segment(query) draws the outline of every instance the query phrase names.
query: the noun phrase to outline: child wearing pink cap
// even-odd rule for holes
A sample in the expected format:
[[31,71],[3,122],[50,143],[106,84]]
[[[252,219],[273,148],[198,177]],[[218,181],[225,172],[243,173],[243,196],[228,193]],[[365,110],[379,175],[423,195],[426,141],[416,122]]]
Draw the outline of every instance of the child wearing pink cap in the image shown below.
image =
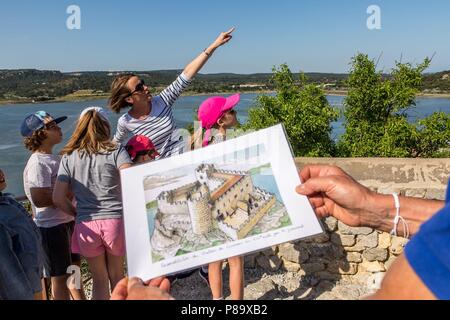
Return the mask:
[[[240,102],[240,95],[236,94],[227,98],[221,97],[213,97],[209,98],[202,103],[198,111],[198,118],[201,123],[202,128],[206,130],[202,145],[205,146],[222,142],[226,140],[226,131],[236,126],[238,122],[234,108]],[[230,273],[229,282],[232,300],[242,300],[244,292],[244,260],[241,255],[236,257],[228,258]],[[223,300],[222,279],[222,269],[223,261],[210,263],[208,269],[209,273],[208,278],[214,300]],[[216,129],[218,134],[212,135],[212,129]]]
[[[240,102],[240,94],[236,94],[226,98],[218,96],[216,97],[210,97],[201,104],[198,111],[198,118],[201,123],[201,127],[206,130],[204,136],[202,146],[204,147],[210,144],[218,143],[224,141],[226,138],[226,130],[235,127],[238,123],[236,116],[236,112],[233,108]],[[219,130],[213,137],[212,133],[212,129]]]

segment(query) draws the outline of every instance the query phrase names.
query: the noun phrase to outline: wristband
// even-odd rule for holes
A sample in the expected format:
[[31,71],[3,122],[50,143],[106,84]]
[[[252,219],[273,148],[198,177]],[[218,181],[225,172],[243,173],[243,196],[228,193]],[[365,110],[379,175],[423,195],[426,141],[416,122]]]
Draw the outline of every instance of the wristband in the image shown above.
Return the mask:
[[397,232],[397,228],[400,221],[402,221],[403,225],[403,233],[404,237],[408,239],[410,234],[408,225],[406,221],[403,217],[400,216],[400,203],[399,198],[397,193],[392,193],[394,200],[396,211],[396,215],[394,219],[394,226],[390,234],[396,236],[398,236]]

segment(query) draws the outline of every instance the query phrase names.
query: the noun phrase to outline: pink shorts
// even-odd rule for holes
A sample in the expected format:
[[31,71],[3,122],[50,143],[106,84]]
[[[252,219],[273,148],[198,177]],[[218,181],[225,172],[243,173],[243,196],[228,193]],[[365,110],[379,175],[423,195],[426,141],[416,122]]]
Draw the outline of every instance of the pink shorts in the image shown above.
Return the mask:
[[81,222],[76,224],[72,236],[72,243],[71,248],[73,253],[78,253],[87,258],[91,258],[99,256],[106,252],[114,256],[125,256],[125,243],[123,219],[104,219],[102,220],[94,220],[86,222]]

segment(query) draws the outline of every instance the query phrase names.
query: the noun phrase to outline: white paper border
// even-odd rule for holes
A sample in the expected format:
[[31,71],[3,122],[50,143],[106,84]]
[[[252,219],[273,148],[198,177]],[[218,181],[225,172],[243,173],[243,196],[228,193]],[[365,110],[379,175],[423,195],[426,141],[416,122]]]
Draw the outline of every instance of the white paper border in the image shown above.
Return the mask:
[[[133,167],[121,171],[121,175],[128,269],[129,276],[136,276],[145,280],[172,273],[185,269],[206,264],[211,261],[215,261],[249,252],[258,251],[274,245],[319,234],[323,232],[322,228],[307,198],[296,193],[294,188],[301,183],[297,171],[282,125],[278,125],[273,127],[255,132],[208,147],[154,162]],[[175,258],[180,261],[186,261],[162,268],[161,263],[168,264],[169,260],[152,264],[150,240],[146,209],[144,204],[146,203],[143,182],[144,177],[164,172],[192,164],[199,164],[218,157],[222,154],[228,154],[254,146],[259,144],[263,144],[267,153],[278,188],[287,211],[292,222],[292,226],[268,232],[258,236],[259,240],[245,239],[239,240],[206,250],[215,251],[214,256],[205,256],[201,253],[191,253]],[[265,239],[273,240],[269,243]]]

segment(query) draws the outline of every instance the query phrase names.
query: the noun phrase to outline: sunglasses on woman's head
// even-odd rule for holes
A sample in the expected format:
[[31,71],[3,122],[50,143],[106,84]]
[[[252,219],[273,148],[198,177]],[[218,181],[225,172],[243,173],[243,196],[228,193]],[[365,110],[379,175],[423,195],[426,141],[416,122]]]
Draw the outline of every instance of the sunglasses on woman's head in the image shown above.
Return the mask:
[[145,85],[145,84],[144,80],[140,80],[133,91],[127,96],[130,96],[137,92],[143,92],[145,88],[144,89]]

